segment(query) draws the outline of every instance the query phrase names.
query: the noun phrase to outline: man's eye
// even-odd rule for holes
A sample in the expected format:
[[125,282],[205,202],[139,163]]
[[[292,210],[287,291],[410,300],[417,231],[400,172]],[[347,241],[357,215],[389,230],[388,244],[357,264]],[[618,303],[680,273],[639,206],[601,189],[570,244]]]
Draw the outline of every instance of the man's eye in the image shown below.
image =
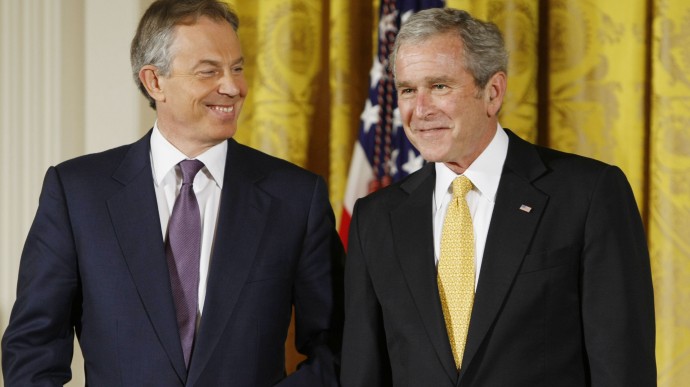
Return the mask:
[[244,69],[242,66],[236,66],[238,67],[233,67],[232,69],[233,73],[242,73]]
[[219,72],[216,70],[203,70],[205,71],[201,71],[197,72],[197,75],[202,78],[210,78],[216,76]]
[[443,84],[435,84],[434,86],[433,84],[433,89],[438,90],[442,90],[446,88],[447,88],[447,86]]

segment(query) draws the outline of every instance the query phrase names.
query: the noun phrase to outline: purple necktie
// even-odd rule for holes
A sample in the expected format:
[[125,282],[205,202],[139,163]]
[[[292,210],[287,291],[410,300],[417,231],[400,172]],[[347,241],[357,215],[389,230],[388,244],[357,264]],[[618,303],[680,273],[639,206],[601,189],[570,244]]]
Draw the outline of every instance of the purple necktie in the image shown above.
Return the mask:
[[168,226],[168,236],[166,246],[166,253],[179,331],[185,362],[188,368],[194,342],[198,304],[199,268],[201,241],[201,224],[199,207],[193,188],[193,182],[196,175],[205,164],[197,160],[183,160],[179,164],[183,177],[182,186],[175,202]]

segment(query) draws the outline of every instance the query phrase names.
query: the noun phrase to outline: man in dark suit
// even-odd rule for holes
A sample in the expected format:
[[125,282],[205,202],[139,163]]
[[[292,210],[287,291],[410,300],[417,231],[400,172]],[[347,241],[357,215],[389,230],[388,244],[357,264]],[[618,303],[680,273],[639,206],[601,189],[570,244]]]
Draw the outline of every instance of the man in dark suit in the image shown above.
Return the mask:
[[[656,386],[654,305],[649,258],[640,216],[629,184],[620,169],[597,161],[529,144],[498,124],[497,115],[505,95],[507,58],[503,40],[496,26],[476,19],[462,10],[432,9],[416,13],[401,27],[392,56],[401,119],[407,136],[429,163],[401,182],[359,200],[354,209],[345,275],[345,320],[341,380],[343,387],[376,386],[489,386],[493,387],[624,386]],[[451,208],[466,209],[469,224],[458,226],[468,232],[461,238],[445,237]],[[469,251],[471,259],[455,267],[460,274],[448,281],[444,261],[458,262],[451,252],[462,255]],[[455,198],[456,181],[470,180],[470,191]],[[470,281],[469,295],[454,296],[453,291]],[[469,299],[469,308],[454,308],[455,298]],[[467,311],[465,324],[455,311]],[[468,246],[469,250],[453,249],[454,245]]]
[[[335,289],[341,248],[334,226],[334,219],[323,180],[315,174],[232,141],[246,91],[237,17],[223,2],[212,0],[158,0],[145,12],[132,43],[132,65],[135,79],[157,112],[155,127],[137,143],[67,161],[48,169],[35,219],[26,242],[21,261],[16,304],[2,342],[4,379],[7,386],[58,386],[69,381],[75,331],[84,356],[87,384],[95,386],[337,386],[334,357],[340,337]],[[308,357],[298,370],[285,379],[284,347],[294,305],[296,348]],[[187,222],[176,209],[183,190],[196,214],[195,227],[174,241],[172,222]],[[186,247],[197,258],[180,263],[181,253],[176,246]],[[187,182],[187,170],[181,164],[201,167]],[[185,271],[182,267],[192,261],[196,265]]]

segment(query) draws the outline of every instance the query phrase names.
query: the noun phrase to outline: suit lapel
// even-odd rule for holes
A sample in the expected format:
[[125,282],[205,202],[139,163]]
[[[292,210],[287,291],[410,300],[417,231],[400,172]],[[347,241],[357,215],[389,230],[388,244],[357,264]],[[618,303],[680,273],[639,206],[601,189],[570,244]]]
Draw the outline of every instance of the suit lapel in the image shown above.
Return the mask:
[[473,359],[494,322],[511,288],[548,201],[548,197],[532,186],[532,181],[547,171],[533,146],[506,130],[510,139],[508,153],[499,185],[487,239],[470,325],[460,377]]
[[172,298],[161,227],[155,194],[149,153],[150,145],[150,133],[130,147],[121,164],[112,177],[124,185],[123,189],[111,197],[107,202],[114,230],[120,245],[126,263],[143,305],[157,335],[181,380],[185,380],[186,373],[177,326],[174,304]]
[[203,371],[232,315],[239,296],[251,269],[268,216],[271,200],[270,196],[258,187],[258,182],[262,177],[251,170],[252,161],[242,152],[242,148],[234,140],[230,140],[228,150],[213,253],[210,264],[204,308],[189,372],[188,385],[193,385]]
[[435,349],[439,360],[454,384],[457,374],[450,345],[448,340],[438,292],[434,259],[431,206],[431,200],[435,181],[434,166],[430,163],[425,166],[423,171],[412,180],[408,181],[400,187],[410,193],[409,197],[390,213],[395,249],[404,275],[427,334]]

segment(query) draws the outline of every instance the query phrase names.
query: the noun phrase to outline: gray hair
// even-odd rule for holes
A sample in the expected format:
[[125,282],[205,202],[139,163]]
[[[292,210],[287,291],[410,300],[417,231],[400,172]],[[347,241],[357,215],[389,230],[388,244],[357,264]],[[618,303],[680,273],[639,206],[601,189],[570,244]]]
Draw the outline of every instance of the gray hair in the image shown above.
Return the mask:
[[474,78],[476,84],[481,90],[485,87],[491,77],[498,72],[507,72],[508,56],[501,33],[495,24],[479,20],[473,17],[467,11],[449,8],[431,8],[414,13],[402,26],[397,35],[390,61],[391,68],[395,74],[395,58],[400,47],[406,44],[419,44],[431,37],[447,33],[454,33],[463,41],[463,55],[465,67]]
[[239,18],[229,7],[225,2],[214,0],[157,0],[147,9],[139,23],[136,33],[131,43],[130,56],[133,78],[138,88],[148,100],[151,107],[155,110],[155,101],[149,94],[139,78],[139,71],[146,65],[152,65],[158,68],[160,75],[165,76],[170,74],[173,55],[171,48],[174,38],[175,26],[183,24],[194,24],[200,17],[205,16],[217,21],[227,21],[236,32],[239,27]]

